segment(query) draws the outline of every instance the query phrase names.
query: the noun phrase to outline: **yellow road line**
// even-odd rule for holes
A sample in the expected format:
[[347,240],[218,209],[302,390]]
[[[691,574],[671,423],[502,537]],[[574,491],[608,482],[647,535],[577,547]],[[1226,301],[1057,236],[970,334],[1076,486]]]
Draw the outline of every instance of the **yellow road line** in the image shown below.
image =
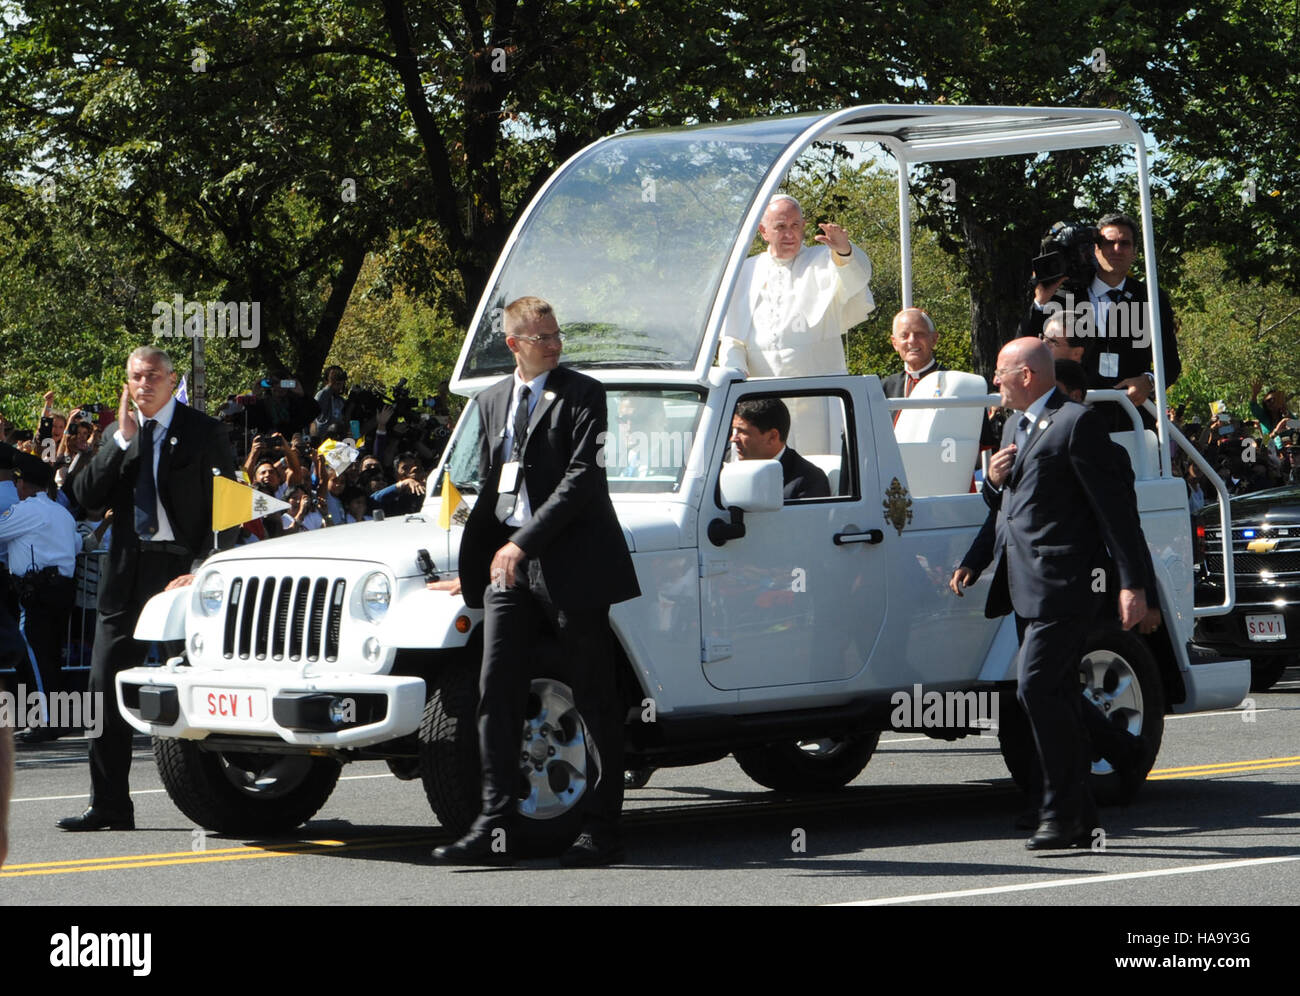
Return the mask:
[[1260,759],[1252,761],[1224,762],[1222,763],[1153,770],[1148,776],[1148,780],[1169,780],[1173,779],[1245,773],[1300,766],[1300,757],[1288,757],[1286,758]]
[[1210,765],[1189,765],[1185,767],[1168,767],[1154,768],[1150,774],[1157,775],[1165,775],[1172,771],[1209,771],[1221,767],[1235,767],[1239,765],[1271,765],[1271,763],[1284,761],[1300,763],[1300,757],[1263,757],[1250,761],[1218,761]]
[[433,841],[431,836],[396,838],[360,838],[354,841],[311,841],[264,847],[246,846],[208,851],[176,852],[148,855],[131,855],[9,865],[0,872],[0,879],[134,868],[158,867],[288,856],[319,853],[404,846]]

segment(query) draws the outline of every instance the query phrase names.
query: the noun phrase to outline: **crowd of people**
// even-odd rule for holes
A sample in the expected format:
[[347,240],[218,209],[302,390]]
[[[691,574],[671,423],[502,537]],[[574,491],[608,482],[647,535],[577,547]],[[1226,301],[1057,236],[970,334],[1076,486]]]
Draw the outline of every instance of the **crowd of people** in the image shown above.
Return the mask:
[[[437,395],[416,402],[401,382],[389,395],[374,389],[348,389],[346,372],[331,366],[314,398],[293,378],[262,377],[246,394],[229,397],[221,409],[218,433],[228,437],[233,466],[242,466],[250,486],[289,504],[287,508],[241,524],[235,542],[246,543],[297,532],[419,511],[424,501],[426,478],[440,457],[453,425],[447,383],[441,384]],[[43,696],[84,687],[85,666],[91,658],[100,569],[113,550],[114,504],[87,502],[89,475],[101,448],[114,445],[112,430],[117,412],[104,403],[87,403],[60,410],[50,390],[34,427],[0,424],[0,600],[23,638],[12,646],[0,645],[0,667]],[[44,742],[76,731],[47,724],[32,726],[19,736],[20,742]]]

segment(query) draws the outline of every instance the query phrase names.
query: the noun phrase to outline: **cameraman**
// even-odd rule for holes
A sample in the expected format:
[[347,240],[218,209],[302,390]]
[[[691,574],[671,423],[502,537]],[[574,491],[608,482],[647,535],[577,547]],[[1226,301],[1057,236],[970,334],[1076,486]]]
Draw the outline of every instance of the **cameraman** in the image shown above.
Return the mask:
[[[1082,360],[1089,389],[1124,389],[1136,407],[1155,394],[1151,334],[1145,315],[1149,294],[1145,284],[1129,275],[1137,253],[1138,226],[1131,218],[1118,212],[1103,215],[1094,229],[1083,226],[1056,226],[1043,245],[1043,254],[1035,261],[1034,300],[1020,327],[1020,336],[1039,336],[1048,315],[1051,311],[1090,308],[1091,322],[1076,323],[1075,335],[1087,330],[1095,335]],[[1168,296],[1161,290],[1159,300],[1166,388],[1176,382],[1181,372],[1174,317]],[[1131,422],[1117,404],[1096,406],[1111,424],[1111,432],[1131,429]],[[1055,250],[1060,272],[1037,272],[1040,265],[1047,269],[1050,250]],[[1144,411],[1143,420],[1150,428],[1154,423]]]

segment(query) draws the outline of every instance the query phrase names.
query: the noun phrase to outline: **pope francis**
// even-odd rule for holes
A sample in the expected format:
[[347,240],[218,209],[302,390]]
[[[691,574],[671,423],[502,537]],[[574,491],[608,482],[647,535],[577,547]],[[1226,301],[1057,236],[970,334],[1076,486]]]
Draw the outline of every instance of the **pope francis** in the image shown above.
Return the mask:
[[[871,264],[865,252],[851,244],[844,229],[833,223],[821,223],[816,246],[804,246],[805,221],[797,200],[781,193],[771,199],[758,228],[768,250],[747,259],[731,298],[722,329],[718,366],[739,368],[750,377],[827,375],[847,372],[842,338],[849,328],[863,321],[875,306],[870,290]],[[819,399],[786,399],[792,418],[791,441],[797,439],[801,453],[840,454],[841,411],[838,405]]]

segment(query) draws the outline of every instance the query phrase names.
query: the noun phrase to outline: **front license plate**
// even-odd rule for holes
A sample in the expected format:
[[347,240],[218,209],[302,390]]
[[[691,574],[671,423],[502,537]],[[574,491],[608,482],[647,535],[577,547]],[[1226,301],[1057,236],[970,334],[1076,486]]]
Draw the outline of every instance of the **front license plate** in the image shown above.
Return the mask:
[[1250,640],[1258,642],[1272,642],[1286,640],[1285,621],[1281,614],[1269,614],[1267,615],[1246,615],[1246,631]]
[[214,722],[240,725],[263,722],[268,716],[266,691],[260,689],[209,687],[196,687],[194,691],[194,705],[198,715]]

